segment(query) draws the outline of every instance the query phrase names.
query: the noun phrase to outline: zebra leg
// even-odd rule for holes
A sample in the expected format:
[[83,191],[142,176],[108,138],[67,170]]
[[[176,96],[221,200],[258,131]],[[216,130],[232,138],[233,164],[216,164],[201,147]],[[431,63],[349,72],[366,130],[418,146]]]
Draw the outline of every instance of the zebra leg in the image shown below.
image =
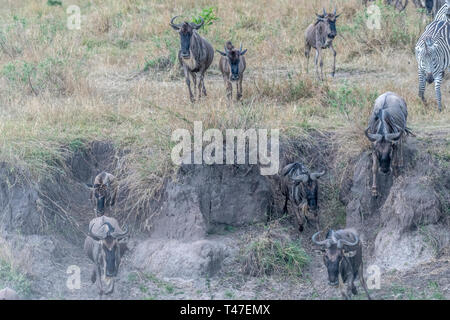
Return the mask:
[[427,103],[426,102],[424,95],[426,82],[425,79],[425,74],[423,71],[419,71],[419,96],[423,102],[423,103]]
[[438,107],[440,112],[442,111],[441,96],[441,92],[440,88],[442,79],[442,75],[439,76],[439,77],[435,79],[435,86],[436,96],[438,104]]

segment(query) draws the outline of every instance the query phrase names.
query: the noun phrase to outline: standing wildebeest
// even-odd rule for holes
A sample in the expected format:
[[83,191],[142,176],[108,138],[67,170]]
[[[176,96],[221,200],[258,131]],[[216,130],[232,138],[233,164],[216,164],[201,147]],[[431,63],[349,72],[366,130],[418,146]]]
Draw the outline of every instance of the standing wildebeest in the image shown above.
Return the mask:
[[[305,33],[305,55],[307,59],[307,73],[309,70],[309,59],[311,48],[316,48],[315,63],[316,72],[318,79],[323,80],[323,64],[322,49],[330,48],[333,53],[333,68],[332,75],[334,78],[335,72],[336,56],[336,52],[333,46],[333,39],[337,36],[336,25],[336,19],[340,16],[336,14],[336,7],[333,14],[329,13],[327,14],[325,8],[322,15],[316,14],[317,18],[316,22],[308,26]],[[320,77],[318,70],[318,62],[320,65]]]
[[370,141],[373,142],[372,161],[372,173],[373,177],[372,188],[372,196],[378,196],[376,179],[379,168],[382,174],[389,174],[392,170],[391,161],[397,168],[403,166],[403,162],[402,139],[405,132],[409,134],[410,130],[406,127],[407,117],[407,105],[403,98],[392,92],[387,92],[376,98],[368,126],[364,133]]
[[207,95],[204,83],[204,76],[206,71],[212,63],[214,56],[214,50],[211,44],[197,33],[197,30],[204,24],[204,20],[200,17],[202,21],[201,24],[196,24],[192,22],[185,22],[181,24],[174,24],[174,20],[179,16],[175,16],[171,20],[170,24],[172,28],[178,31],[180,35],[180,40],[181,48],[178,55],[180,64],[183,68],[187,86],[188,86],[191,102],[194,102],[194,96],[191,89],[190,82],[190,76],[192,77],[194,84],[194,92],[196,89],[196,73],[200,73],[200,76],[198,88],[198,97],[200,100],[202,91],[205,96]]
[[115,178],[112,174],[103,171],[95,177],[93,187],[91,193],[90,198],[94,206],[94,209],[97,215],[102,216],[105,212],[105,208],[114,206],[116,199],[118,191],[118,185]]
[[320,231],[316,233],[312,236],[312,240],[316,245],[325,246],[323,260],[328,272],[328,281],[331,286],[338,286],[342,295],[346,299],[350,299],[352,293],[356,295],[357,291],[354,281],[359,277],[360,282],[369,300],[371,300],[363,274],[362,245],[355,229],[342,229],[337,231],[329,230],[325,240],[317,241],[317,237],[320,233]]
[[285,197],[285,201],[283,209],[284,212],[288,212],[288,201],[290,205],[290,208],[295,214],[298,220],[299,230],[301,233],[303,230],[304,219],[308,219],[306,214],[309,212],[313,213],[313,219],[319,229],[318,201],[318,180],[326,171],[310,173],[307,167],[298,162],[287,164],[281,171],[281,192]]
[[236,82],[237,100],[239,100],[242,96],[242,86],[243,74],[246,68],[246,61],[244,56],[248,49],[242,50],[242,43],[239,50],[235,48],[229,40],[224,47],[225,51],[215,50],[222,55],[219,62],[219,68],[222,74],[226,87],[227,92],[227,96],[230,100],[232,97],[232,82]]
[[7,287],[1,290],[0,291],[0,300],[20,300],[20,298],[16,292],[16,291]]
[[418,41],[415,48],[416,58],[418,65],[419,89],[419,96],[425,104],[424,90],[425,92],[426,81],[430,84],[434,82],[435,84],[435,92],[439,111],[442,111],[441,92],[440,87],[446,70],[450,67],[450,21],[435,20],[428,25]]
[[118,241],[127,236],[128,230],[122,230],[119,225],[116,219],[109,217],[103,216],[92,219],[89,224],[89,235],[85,238],[84,250],[91,261],[95,263],[91,277],[92,284],[97,281],[100,295],[112,293],[114,289],[114,277],[118,274],[121,258],[126,250],[126,243]]

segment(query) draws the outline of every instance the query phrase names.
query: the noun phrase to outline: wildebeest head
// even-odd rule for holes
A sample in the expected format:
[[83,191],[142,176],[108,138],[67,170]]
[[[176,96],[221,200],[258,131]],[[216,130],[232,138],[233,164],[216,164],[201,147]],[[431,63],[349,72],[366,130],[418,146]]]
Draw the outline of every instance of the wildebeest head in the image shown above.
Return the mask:
[[171,20],[170,24],[173,29],[177,30],[180,36],[180,46],[181,44],[180,54],[183,59],[189,59],[191,54],[191,49],[190,51],[191,44],[191,40],[194,30],[198,30],[204,23],[203,17],[200,17],[202,23],[198,24],[191,22],[186,22],[178,24],[175,24],[174,21],[178,16],[174,16]]
[[323,14],[319,15],[320,14],[316,14],[317,18],[316,24],[321,21],[324,22],[325,29],[324,32],[325,32],[328,39],[328,42],[330,42],[335,38],[337,34],[336,25],[336,21],[340,14],[336,14],[336,8],[334,9],[334,13],[326,13],[326,11],[324,7],[323,10]]
[[353,243],[344,239],[337,239],[335,230],[329,230],[326,239],[321,241],[317,241],[317,236],[321,233],[320,231],[316,233],[312,236],[312,240],[316,245],[323,246],[323,253],[324,251],[323,260],[325,266],[326,266],[328,274],[328,281],[329,285],[334,286],[338,286],[339,282],[339,273],[340,265],[345,256],[345,252],[344,245],[351,248],[358,244],[360,238],[355,234],[353,234],[354,239]]
[[100,180],[99,183],[95,183],[94,186],[94,194],[96,201],[96,209],[97,213],[101,215],[104,214],[105,208],[105,202],[107,198],[108,194],[108,185],[102,182],[104,181]]
[[122,231],[123,230],[118,231],[108,222],[104,222],[100,228],[103,232],[93,230],[94,223],[91,227],[89,231],[89,235],[96,240],[100,241],[101,245],[100,256],[98,262],[102,271],[106,278],[111,278],[117,275],[120,263],[121,255],[121,247],[118,241],[123,238],[128,234],[128,230]]
[[319,172],[309,173],[300,163],[296,162],[286,165],[282,170],[282,175],[287,176],[293,182],[291,190],[291,196],[298,206],[302,203],[304,198],[306,198],[307,209],[314,212],[318,210],[318,180],[321,176],[325,174],[325,171]]
[[367,137],[373,144],[373,150],[378,160],[379,169],[383,174],[387,174],[391,172],[391,162],[393,158],[393,145],[398,142],[401,137],[402,132],[383,134],[372,134],[368,132],[369,128],[364,131]]
[[228,59],[228,64],[230,68],[230,73],[229,71],[230,77],[229,81],[235,81],[239,79],[241,56],[245,55],[248,49],[242,50],[242,42],[240,48],[241,49],[237,49],[230,43],[232,42],[227,42],[227,43],[224,47],[224,52],[217,50],[216,51],[220,53],[220,54]]

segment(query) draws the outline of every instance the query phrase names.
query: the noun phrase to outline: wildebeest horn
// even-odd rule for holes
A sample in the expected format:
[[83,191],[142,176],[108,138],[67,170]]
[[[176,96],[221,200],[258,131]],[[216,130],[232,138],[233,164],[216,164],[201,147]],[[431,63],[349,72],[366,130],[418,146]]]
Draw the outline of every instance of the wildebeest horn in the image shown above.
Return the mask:
[[331,240],[330,239],[326,239],[321,241],[318,241],[316,240],[317,236],[322,232],[320,231],[316,232],[312,237],[312,241],[317,245],[326,245],[327,247],[331,244]]
[[228,55],[226,53],[221,51],[217,49],[215,50],[223,56],[224,56]]
[[380,140],[384,137],[380,134],[372,134],[368,133],[369,128],[368,127],[365,131],[365,134],[368,139],[372,142],[377,142],[382,141]]
[[240,47],[239,51],[240,55],[244,55],[247,51],[247,50],[246,48],[243,52],[242,49],[242,42],[240,43]]
[[129,232],[128,228],[126,228],[124,229],[126,230],[121,233],[114,233],[112,236],[116,239],[120,239],[126,236]]
[[204,19],[200,16],[199,18],[201,19],[201,23],[199,24],[198,24],[191,22],[190,25],[195,29],[199,29],[204,23]]
[[172,18],[170,22],[170,24],[175,30],[179,30],[181,28],[181,24],[174,24],[174,20],[178,17],[180,16],[176,16]]
[[397,133],[386,134],[384,137],[386,141],[392,142],[396,142],[401,137],[402,133],[402,131]]
[[353,242],[348,241],[344,239],[339,239],[337,242],[337,246],[339,249],[343,248],[343,245],[349,246],[351,247],[357,245],[359,241],[359,237],[357,235],[353,235],[355,236],[355,241]]
[[291,176],[291,179],[297,182],[301,182],[306,183],[308,180],[308,175],[306,174],[296,174]]
[[311,173],[310,176],[311,180],[314,180],[312,181],[316,180],[325,174],[325,171],[321,171],[323,172],[319,172]]
[[294,162],[295,163],[291,163],[287,165],[282,169],[281,174],[283,175],[287,175],[296,163]]
[[94,224],[92,224],[89,230],[89,234],[88,232],[89,236],[90,236],[95,239],[97,240],[104,239],[106,236],[96,234],[92,231]]

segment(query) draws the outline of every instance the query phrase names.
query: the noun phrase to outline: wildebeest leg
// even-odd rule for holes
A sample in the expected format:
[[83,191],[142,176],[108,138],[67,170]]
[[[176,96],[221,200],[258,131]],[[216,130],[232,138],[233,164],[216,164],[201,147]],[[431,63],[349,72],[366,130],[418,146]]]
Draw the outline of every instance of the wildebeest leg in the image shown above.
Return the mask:
[[92,271],[91,278],[91,282],[94,283],[96,282],[97,275],[96,271],[96,267],[94,267]]
[[237,101],[239,101],[241,99],[242,95],[242,87],[243,75],[241,75],[241,76],[237,83]]
[[442,75],[438,75],[440,76],[435,79],[435,86],[436,96],[438,104],[439,111],[441,112],[442,108],[441,101],[441,92],[440,88],[442,79]]
[[373,177],[372,186],[372,196],[375,197],[378,195],[377,189],[377,185],[376,180],[378,168],[378,160],[376,156],[375,151],[373,151],[372,156],[372,173]]
[[226,94],[228,99],[231,100],[232,98],[232,83],[226,78],[224,78],[225,83],[226,87]]
[[188,67],[184,66],[184,72],[186,84],[189,90],[189,93],[191,102],[193,102],[195,101],[194,98],[191,88],[190,83],[190,73],[187,68]]
[[201,72],[199,86],[199,99],[200,97],[200,89],[202,89],[204,97],[205,96],[207,96],[206,89],[204,83],[204,78],[206,70],[202,70]]
[[333,54],[333,69],[331,74],[333,78],[335,76],[335,72],[336,56],[336,52],[334,48],[332,42],[330,48],[332,50]]
[[307,73],[309,73],[309,62],[311,47],[309,44],[306,44],[305,47],[305,57],[307,58],[307,62],[306,69]]
[[419,96],[423,102],[423,103],[427,103],[426,102],[424,95],[426,83],[425,77],[425,73],[422,71],[420,71],[419,74]]
[[363,273],[363,263],[362,260],[359,269],[359,278],[361,285],[363,288],[369,300],[371,300],[372,299],[370,295],[369,294],[366,282],[365,281]]
[[319,56],[321,56],[321,54],[320,49],[316,49],[315,61],[315,65],[316,75],[319,81],[320,80],[321,80],[319,73],[318,66],[319,60]]
[[195,97],[197,94],[197,78],[196,73],[192,73],[194,72],[190,73],[192,77],[194,89],[194,92],[193,93]]
[[303,232],[304,227],[303,226],[303,220],[301,216],[301,215],[303,212],[304,211],[300,212],[300,208],[301,208],[300,206],[296,206],[295,209],[296,216],[298,221],[299,228],[299,232]]
[[338,281],[339,279],[339,288],[342,295],[344,299],[349,300],[351,299],[350,293],[351,291],[351,284],[353,281],[353,279],[348,279],[349,283],[348,285],[345,285],[341,274],[341,270],[339,270]]

